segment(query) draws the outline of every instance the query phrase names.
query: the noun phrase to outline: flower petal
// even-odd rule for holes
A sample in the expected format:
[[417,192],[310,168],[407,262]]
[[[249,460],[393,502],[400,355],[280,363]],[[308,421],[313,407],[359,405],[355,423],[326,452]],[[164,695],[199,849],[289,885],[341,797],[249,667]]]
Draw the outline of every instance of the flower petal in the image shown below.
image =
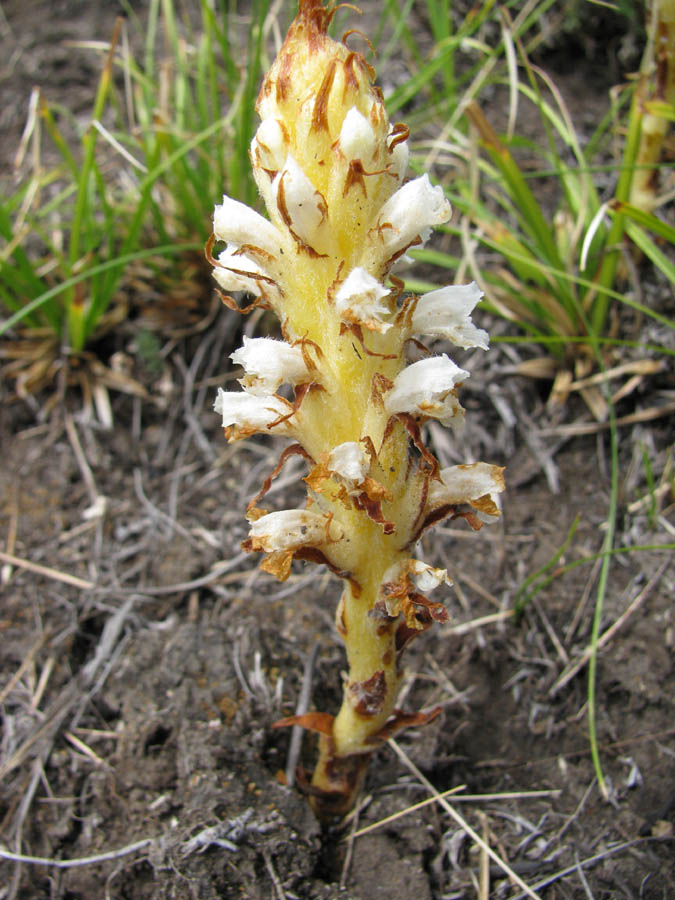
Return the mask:
[[277,228],[269,221],[244,204],[225,195],[222,204],[215,207],[213,226],[215,237],[220,241],[228,242],[239,247],[246,245],[248,251],[259,249],[265,254],[276,259],[280,254],[283,238]]
[[269,395],[274,393],[282,383],[296,384],[309,382],[311,378],[301,349],[290,345],[284,341],[280,341],[270,338],[249,338],[245,335],[243,346],[230,355],[233,362],[243,367],[246,374],[239,382],[247,392],[256,395]]
[[487,351],[489,338],[486,331],[476,328],[472,323],[470,314],[483,295],[475,281],[467,285],[451,285],[426,293],[419,298],[413,312],[410,333],[440,336],[463,348],[479,347]]
[[392,585],[405,584],[409,578],[413,579],[415,586],[418,590],[427,592],[434,589],[443,583],[451,586],[452,582],[448,577],[447,570],[433,567],[420,560],[409,558],[400,561],[389,567],[385,573],[382,580],[381,593],[386,596],[392,592]]
[[214,407],[215,412],[222,415],[222,425],[227,428],[234,426],[228,434],[228,440],[236,440],[257,432],[268,430],[272,425],[276,434],[291,434],[295,431],[288,419],[277,421],[293,412],[293,407],[284,399],[273,394],[266,396],[256,396],[245,391],[241,392],[222,391],[219,387]]
[[421,238],[422,243],[428,239],[431,227],[447,221],[451,214],[451,207],[440,186],[432,186],[426,174],[405,184],[395,192],[383,206],[378,217],[377,231],[387,253],[391,256],[405,249]]
[[412,559],[410,562],[410,573],[418,590],[425,592],[431,591],[441,584],[446,584],[451,585],[452,583],[448,577],[446,569],[436,568],[429,565],[420,560]]
[[[236,245],[228,244],[227,248],[219,254],[217,260],[219,265],[214,267],[213,275],[219,286],[226,291],[245,291],[255,296],[261,296],[261,280],[254,276],[259,275],[269,277],[263,268],[253,259],[245,253],[241,253]],[[267,281],[267,288],[278,296],[278,289]],[[251,277],[246,276],[247,271],[251,273]]]
[[390,311],[387,305],[379,303],[381,299],[391,293],[362,267],[355,267],[350,273],[335,294],[335,307],[343,320],[364,326],[371,330],[383,333],[392,327],[391,323],[387,323],[382,320],[381,315],[388,315]]
[[329,454],[326,461],[326,467],[328,471],[344,484],[348,492],[362,490],[362,485],[368,474],[370,463],[368,455],[360,444],[356,442],[345,442],[335,447]]
[[482,462],[472,464],[453,466],[440,471],[440,481],[430,482],[426,508],[430,511],[448,505],[458,505],[467,503],[486,515],[493,517],[500,515],[495,496],[505,489],[503,468]]
[[306,546],[318,546],[340,540],[343,535],[343,528],[329,516],[305,510],[292,509],[268,513],[252,523],[249,533],[249,549],[268,552],[296,550]]
[[469,373],[459,367],[444,354],[419,361],[408,366],[398,374],[391,390],[384,395],[385,408],[391,414],[408,413],[436,418],[444,425],[457,425],[463,423],[464,411],[460,405],[455,392],[455,387],[469,377]]
[[[451,584],[446,570],[433,568],[419,560],[408,558],[399,561],[388,568],[382,580],[380,588],[380,600],[374,605],[393,617],[403,614],[409,629],[421,630],[429,625],[432,618],[442,623],[448,620],[448,612],[442,604],[429,601],[420,591],[433,589],[442,583]],[[419,616],[419,610],[425,610],[427,621]]]

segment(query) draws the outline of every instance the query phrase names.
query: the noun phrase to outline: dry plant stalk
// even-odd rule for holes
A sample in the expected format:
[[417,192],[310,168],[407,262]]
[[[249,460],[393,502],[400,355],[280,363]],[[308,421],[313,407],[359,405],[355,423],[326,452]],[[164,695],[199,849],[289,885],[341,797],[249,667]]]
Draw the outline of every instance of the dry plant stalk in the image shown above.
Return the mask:
[[[423,531],[444,518],[464,518],[473,529],[500,514],[494,496],[504,488],[502,469],[483,463],[442,468],[425,443],[421,427],[429,418],[457,428],[465,418],[456,390],[469,375],[445,355],[429,355],[407,366],[404,351],[416,334],[442,337],[459,346],[487,348],[488,334],[472,325],[470,315],[481,294],[476,284],[441,288],[424,295],[402,297],[402,284],[390,271],[410,247],[422,245],[435,225],[446,222],[452,212],[441,188],[432,186],[426,175],[404,183],[408,157],[408,127],[390,123],[370,66],[360,54],[329,38],[326,31],[335,11],[318,0],[300,0],[299,13],[261,89],[256,108],[262,121],[251,146],[252,168],[270,220],[227,196],[215,210],[213,234],[207,250],[223,292],[248,291],[254,301],[243,310],[224,292],[224,304],[245,313],[255,308],[271,309],[278,315],[284,340],[249,338],[231,357],[244,368],[241,392],[219,392],[215,407],[222,416],[228,442],[266,432],[290,438],[277,467],[247,508],[251,529],[243,548],[266,554],[261,567],[284,581],[294,559],[323,564],[345,581],[335,623],[345,643],[349,666],[342,707],[337,716],[317,712],[287,719],[277,725],[297,724],[319,733],[319,759],[308,791],[316,814],[323,819],[346,813],[354,804],[370,755],[399,728],[428,721],[434,714],[406,714],[395,708],[404,648],[435,621],[447,621],[446,609],[423,594],[448,579],[446,573],[411,556]],[[308,461],[306,508],[269,512],[258,505],[287,458],[298,453]],[[211,251],[215,241],[228,244],[215,259]],[[277,392],[283,384],[292,387],[292,401]]]
[[636,88],[636,113],[640,119],[640,137],[632,180],[630,196],[630,203],[649,212],[659,205],[658,189],[659,183],[659,164],[667,138],[670,125],[666,112],[667,108],[675,105],[675,0],[654,0],[646,5],[648,37]]

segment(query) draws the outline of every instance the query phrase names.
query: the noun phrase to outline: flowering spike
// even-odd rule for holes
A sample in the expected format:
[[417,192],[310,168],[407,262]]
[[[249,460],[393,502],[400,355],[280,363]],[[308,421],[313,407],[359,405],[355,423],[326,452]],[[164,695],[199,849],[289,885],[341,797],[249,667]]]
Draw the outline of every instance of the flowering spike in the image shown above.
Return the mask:
[[[299,724],[319,733],[319,761],[307,791],[317,815],[324,818],[345,813],[355,801],[371,752],[399,728],[428,722],[438,713],[404,713],[394,707],[401,676],[401,655],[410,641],[449,615],[441,602],[428,599],[426,593],[447,582],[447,573],[411,556],[418,536],[446,516],[463,517],[473,529],[500,513],[495,499],[504,487],[502,469],[482,463],[443,469],[425,442],[423,426],[429,418],[457,428],[465,416],[456,394],[469,374],[443,353],[407,365],[405,347],[418,336],[432,335],[458,346],[488,348],[488,334],[472,325],[471,314],[481,295],[476,284],[441,288],[418,297],[403,298],[403,284],[389,272],[409,248],[425,243],[433,227],[448,220],[451,210],[442,188],[425,175],[406,182],[409,131],[403,123],[390,124],[370,67],[360,55],[326,35],[335,7],[316,0],[300,0],[299,13],[261,89],[256,107],[262,121],[251,144],[252,170],[267,210],[267,219],[227,196],[215,210],[213,237],[207,249],[218,285],[225,291],[245,291],[279,316],[284,341],[247,337],[231,359],[243,367],[242,391],[219,392],[216,405],[230,442],[258,432],[294,438],[248,507],[250,529],[244,548],[264,555],[261,568],[283,580],[289,576],[294,559],[324,565],[345,583],[336,616],[336,628],[345,642],[349,666],[342,707],[337,716],[317,712],[284,720],[277,725]],[[307,508],[267,512],[256,506],[289,455],[299,453],[306,461]],[[292,401],[277,393],[285,385],[295,392]],[[215,258],[209,254],[214,241],[224,244]]]

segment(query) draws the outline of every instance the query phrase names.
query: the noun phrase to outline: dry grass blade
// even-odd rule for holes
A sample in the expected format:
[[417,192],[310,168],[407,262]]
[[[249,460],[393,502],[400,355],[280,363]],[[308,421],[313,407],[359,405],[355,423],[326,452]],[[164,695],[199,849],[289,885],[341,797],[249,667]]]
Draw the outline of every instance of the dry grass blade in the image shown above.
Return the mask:
[[[667,559],[643,589],[634,599],[614,624],[607,629],[597,642],[596,652],[602,649],[615,635],[619,630],[644,602],[659,581],[670,563],[670,559]],[[594,652],[594,647],[588,646],[579,660],[578,660],[560,676],[549,692],[549,696],[553,697],[587,664]]]
[[33,662],[37,653],[44,644],[48,637],[48,632],[43,632],[29,649],[16,672],[12,676],[7,684],[0,692],[0,705],[4,702],[21,678],[26,670]]
[[482,811],[478,813],[482,827],[484,845],[481,849],[480,860],[479,885],[479,900],[489,900],[490,884],[490,876],[489,857],[486,851],[488,846],[489,832],[489,827],[487,817]]
[[442,632],[443,636],[460,636],[488,625],[505,621],[514,616],[515,611],[511,608],[500,612],[486,615],[456,626],[444,629]]
[[116,850],[77,859],[67,859],[63,860],[19,854],[0,848],[0,858],[12,862],[65,869],[97,864],[108,861],[118,859],[144,849],[154,843],[154,838],[146,838]]
[[86,590],[91,590],[96,586],[93,582],[69,574],[50,567],[41,565],[20,557],[0,551],[0,560],[11,565],[42,575],[48,578]]
[[657,374],[665,369],[665,362],[661,360],[642,359],[644,360],[631,361],[618,365],[599,373],[571,382],[568,386],[569,390],[580,390],[590,386],[601,385],[614,378],[620,377],[625,374],[640,375]]
[[[608,430],[612,425],[609,421],[602,422],[582,423],[563,425],[541,429],[538,433],[543,436],[561,436],[568,437],[595,434]],[[643,423],[648,421],[652,421],[671,414],[675,411],[675,401],[659,406],[653,406],[625,416],[616,418],[614,425],[618,427]]]
[[450,816],[469,836],[499,867],[524,892],[524,896],[528,896],[534,900],[542,900],[517,874],[483,839],[455,809],[439,793],[399,746],[394,739],[389,738],[388,743],[406,766],[427,788]]
[[438,802],[443,798],[456,794],[464,789],[466,785],[458,785],[434,796],[421,801],[362,828],[350,835],[350,839],[362,836],[420,809]]
[[286,900],[286,896],[284,892],[282,884],[276,871],[274,868],[270,853],[267,848],[263,848],[263,856],[266,868],[274,886],[276,900]]
[[466,785],[459,785],[403,809],[356,831],[350,838],[356,838],[392,822],[420,809],[438,802],[442,798],[453,795],[455,802],[465,803],[470,802],[479,802],[483,803],[509,799],[534,799],[548,797],[558,797],[562,791],[558,789],[551,790],[533,791],[497,792],[489,794],[457,794],[464,789]]
[[[585,868],[603,860],[611,856],[644,842],[645,838],[637,838],[637,839],[626,841],[618,845],[611,847],[604,851],[582,860],[578,861],[571,865],[536,883],[534,887],[538,890],[548,886],[572,873],[578,872],[580,868]],[[510,900],[521,900],[530,894],[521,892]]]
[[125,623],[135,603],[135,598],[131,597],[106,621],[95,652],[92,657],[82,668],[78,675],[70,680],[45,711],[41,723],[20,746],[0,766],[0,780],[20,765],[34,747],[42,742],[47,746],[52,741],[67,717],[82,700],[83,693],[97,688],[96,679],[112,656]]
[[[295,716],[300,717],[308,711],[311,694],[313,671],[319,649],[319,643],[314,643],[310,649],[305,662],[301,691],[295,711]],[[293,727],[290,741],[285,774],[288,787],[292,787],[295,781],[295,771],[301,752],[303,729],[297,725]]]

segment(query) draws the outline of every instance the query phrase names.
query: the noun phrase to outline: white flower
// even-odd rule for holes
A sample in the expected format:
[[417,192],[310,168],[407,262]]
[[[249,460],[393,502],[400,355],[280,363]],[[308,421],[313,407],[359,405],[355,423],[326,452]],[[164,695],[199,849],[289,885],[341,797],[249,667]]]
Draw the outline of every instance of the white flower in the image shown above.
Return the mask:
[[320,247],[327,225],[327,208],[324,198],[315,188],[293,157],[289,155],[282,170],[277,175],[273,184],[273,190],[276,194],[276,200],[280,215],[295,237],[313,249]]
[[404,583],[408,577],[412,577],[415,587],[419,590],[425,592],[431,591],[443,583],[451,585],[451,581],[448,577],[446,569],[435,568],[419,560],[410,558],[400,561],[389,567],[382,578],[382,593],[388,593],[392,584]]
[[413,559],[411,563],[410,571],[417,589],[423,592],[427,592],[432,590],[444,583],[449,585],[453,583],[448,577],[446,569],[435,568],[419,560]]
[[454,392],[455,387],[469,377],[469,373],[461,369],[445,355],[427,358],[408,366],[399,373],[392,388],[384,397],[385,408],[391,415],[404,412],[436,418],[445,426],[461,424],[465,413]]
[[335,305],[338,312],[343,319],[366,327],[371,330],[383,333],[391,328],[391,324],[382,321],[381,316],[389,314],[389,308],[379,301],[390,292],[362,267],[355,267],[350,273],[335,294]]
[[243,367],[246,374],[239,382],[249,393],[256,395],[269,395],[274,393],[282,383],[296,384],[309,382],[311,378],[301,349],[290,345],[284,341],[280,341],[270,338],[249,338],[245,335],[243,346],[230,355],[233,362]]
[[222,204],[215,207],[213,227],[215,237],[220,241],[228,242],[238,247],[246,245],[248,252],[258,248],[263,253],[275,259],[279,256],[283,239],[277,228],[269,221],[244,204],[224,195]]
[[[223,427],[235,426],[231,436],[232,440],[266,430],[281,418],[289,415],[293,410],[292,406],[282,398],[275,395],[257,396],[247,392],[226,392],[219,388],[213,410],[222,416]],[[276,434],[293,434],[293,427],[287,419],[273,426]]]
[[431,511],[444,506],[468,503],[487,515],[493,517],[499,515],[495,496],[502,492],[505,486],[502,468],[482,462],[472,464],[453,466],[440,471],[440,481],[434,480],[430,481],[426,507]]
[[327,515],[316,513],[306,510],[291,509],[268,513],[252,523],[249,533],[252,549],[270,553],[280,551],[296,550],[306,546],[316,546],[340,540],[343,535],[343,529]]
[[489,337],[486,331],[477,328],[473,325],[470,314],[483,295],[475,281],[467,285],[451,285],[430,292],[421,296],[418,300],[413,312],[410,333],[415,334],[437,335],[445,338],[462,348],[477,347],[487,350]]
[[328,456],[326,463],[327,470],[341,481],[350,493],[361,490],[361,486],[368,474],[370,463],[368,455],[360,444],[356,442],[345,442],[335,447]]
[[[240,253],[237,246],[229,243],[227,247],[217,258],[219,265],[214,267],[213,276],[223,290],[228,291],[245,291],[257,297],[264,293],[272,294],[278,298],[279,292],[277,286],[254,276],[259,275],[268,277],[266,271],[258,263],[245,253]],[[250,278],[244,273],[252,273]]]
[[373,157],[375,151],[376,139],[374,129],[365,117],[355,107],[351,107],[344,119],[340,133],[339,140],[340,149],[348,160],[358,159],[362,162],[369,162]]
[[274,116],[269,116],[261,122],[251,143],[251,156],[255,164],[265,169],[275,172],[282,168],[287,156],[287,142],[282,125]]
[[440,224],[448,220],[451,214],[451,207],[440,186],[432,186],[426,174],[405,184],[395,192],[383,206],[378,217],[376,229],[385,251],[391,256],[407,248],[420,237],[423,243],[428,239],[432,226]]

